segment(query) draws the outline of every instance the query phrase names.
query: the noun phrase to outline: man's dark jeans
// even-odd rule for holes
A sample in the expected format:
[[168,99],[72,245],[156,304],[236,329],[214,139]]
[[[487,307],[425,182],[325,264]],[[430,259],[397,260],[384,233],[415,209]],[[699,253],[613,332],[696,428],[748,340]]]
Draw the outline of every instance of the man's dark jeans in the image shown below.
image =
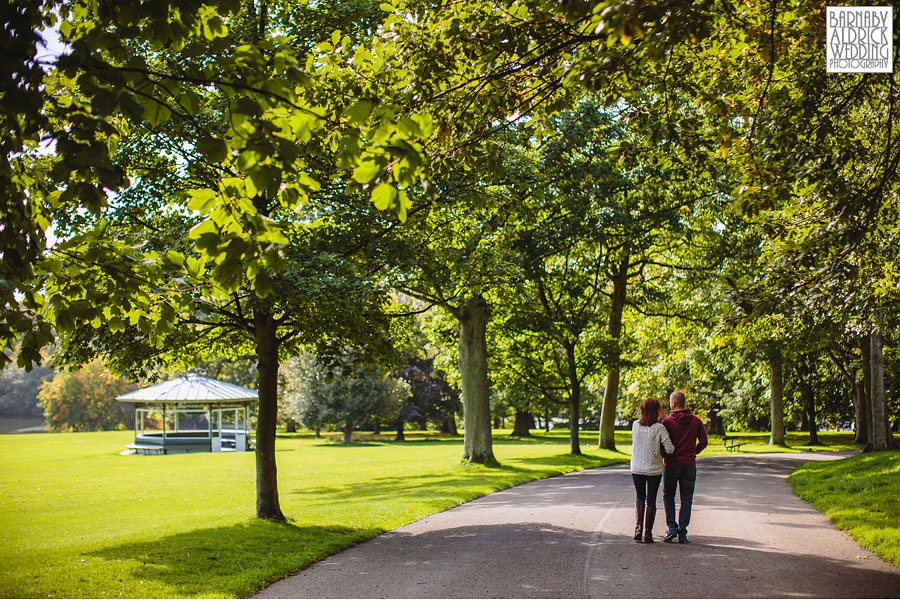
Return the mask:
[[[674,531],[683,535],[687,535],[687,527],[690,521],[693,496],[696,478],[696,465],[685,465],[681,466],[665,467],[663,481],[664,488],[663,497],[667,527],[670,532]],[[676,485],[680,493],[680,506],[677,524],[675,518],[675,499]]]

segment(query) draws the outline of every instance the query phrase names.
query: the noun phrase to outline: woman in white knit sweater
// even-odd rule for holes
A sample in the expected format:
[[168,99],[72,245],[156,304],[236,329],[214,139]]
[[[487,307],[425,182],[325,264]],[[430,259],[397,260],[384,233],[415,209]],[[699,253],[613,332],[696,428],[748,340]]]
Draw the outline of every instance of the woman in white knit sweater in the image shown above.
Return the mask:
[[636,513],[637,519],[634,540],[653,543],[652,530],[655,519],[657,494],[664,468],[662,453],[662,448],[668,454],[673,452],[674,448],[667,430],[661,422],[664,413],[658,400],[654,398],[647,398],[640,407],[641,418],[632,425],[632,443],[631,470],[633,482],[637,493],[636,502]]

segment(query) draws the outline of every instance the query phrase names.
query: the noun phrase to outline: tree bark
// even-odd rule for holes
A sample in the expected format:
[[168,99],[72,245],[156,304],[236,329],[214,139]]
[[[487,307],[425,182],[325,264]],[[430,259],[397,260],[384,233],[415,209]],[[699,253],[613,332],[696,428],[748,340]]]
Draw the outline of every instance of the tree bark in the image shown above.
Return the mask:
[[442,425],[442,433],[446,433],[452,436],[457,436],[459,435],[457,427],[453,413],[447,413],[444,417]]
[[261,311],[254,318],[254,333],[258,362],[257,366],[259,381],[258,396],[259,400],[256,445],[257,493],[256,518],[286,520],[279,506],[275,449],[275,437],[277,422],[277,381],[279,365],[278,354],[277,326],[271,314]]
[[397,427],[396,434],[394,441],[405,441],[404,428],[404,422],[399,422]]
[[348,421],[343,426],[343,445],[350,445],[351,443],[354,427],[352,422]]
[[714,403],[709,412],[708,416],[708,420],[706,428],[708,434],[715,435],[724,436],[725,432],[722,418],[717,414],[720,407],[717,403]]
[[290,418],[286,420],[286,433],[296,433],[297,429],[297,422],[293,419]]
[[880,451],[890,449],[888,438],[890,432],[887,429],[887,417],[885,400],[884,383],[883,340],[880,331],[874,330],[870,337],[871,390],[872,426],[873,426],[872,441],[873,451]]
[[[614,435],[617,402],[619,385],[620,371],[619,363],[620,355],[617,350],[609,371],[603,397],[600,421],[599,448],[611,450],[616,450]],[[613,287],[610,315],[608,326],[608,334],[618,343],[622,328],[622,316],[626,300],[629,261],[627,255],[618,266],[617,272],[612,281]]]
[[374,423],[373,434],[376,435],[380,435],[381,431],[381,425],[379,420],[375,418]]
[[580,384],[577,373],[577,369],[575,353],[575,344],[567,341],[566,346],[567,361],[569,366],[569,386],[570,392],[569,409],[570,419],[569,423],[570,427],[570,453],[574,455],[581,455],[579,432],[580,410],[580,403],[581,399]]
[[530,428],[534,428],[534,419],[530,412],[516,410],[513,429],[510,435],[518,437],[531,437]]
[[491,424],[487,362],[486,329],[489,313],[486,301],[479,295],[475,295],[466,301],[465,305],[459,309],[457,317],[459,324],[459,361],[464,412],[464,459],[468,462],[487,463],[492,464],[496,463],[492,449]]
[[815,405],[815,397],[812,385],[812,369],[808,358],[804,357],[799,364],[799,386],[804,404],[804,421],[809,432],[810,436],[807,445],[819,445],[819,441],[817,435],[817,421]]
[[868,440],[868,408],[865,391],[865,385],[863,379],[854,383],[852,390],[852,395],[855,411],[855,434],[853,442],[857,444],[866,444]]
[[783,362],[780,350],[775,349],[774,345],[769,354],[770,382],[770,422],[771,432],[769,445],[785,445],[784,418],[783,391],[783,382],[782,378],[783,366]]
[[873,439],[874,435],[871,378],[871,345],[870,338],[868,335],[861,338],[860,347],[861,351],[862,367],[863,398],[866,408],[866,442],[863,451],[868,452],[873,450],[874,443]]

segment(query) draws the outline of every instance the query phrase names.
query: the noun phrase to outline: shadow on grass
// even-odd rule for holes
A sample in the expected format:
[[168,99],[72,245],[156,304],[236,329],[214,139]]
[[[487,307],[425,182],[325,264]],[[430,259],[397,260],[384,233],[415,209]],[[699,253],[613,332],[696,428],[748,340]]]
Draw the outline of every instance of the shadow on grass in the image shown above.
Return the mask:
[[156,540],[124,544],[83,554],[110,561],[123,562],[125,576],[134,586],[125,584],[129,598],[159,597],[162,589],[176,589],[176,597],[247,597],[266,585],[333,553],[378,535],[382,531],[374,529],[363,530],[337,526],[299,526],[267,520],[249,520],[243,523],[224,527],[198,530],[163,537]]
[[469,500],[499,490],[531,481],[564,473],[568,470],[577,470],[610,464],[610,460],[596,457],[571,455],[554,455],[542,457],[533,457],[510,459],[512,463],[530,464],[537,467],[524,467],[511,464],[503,464],[494,466],[480,465],[461,465],[454,471],[447,473],[435,473],[412,476],[389,476],[348,484],[341,488],[321,487],[297,488],[290,495],[318,497],[327,503],[345,500],[347,495],[352,492],[355,501],[380,501],[412,496],[421,501],[428,500],[437,501],[462,498]]

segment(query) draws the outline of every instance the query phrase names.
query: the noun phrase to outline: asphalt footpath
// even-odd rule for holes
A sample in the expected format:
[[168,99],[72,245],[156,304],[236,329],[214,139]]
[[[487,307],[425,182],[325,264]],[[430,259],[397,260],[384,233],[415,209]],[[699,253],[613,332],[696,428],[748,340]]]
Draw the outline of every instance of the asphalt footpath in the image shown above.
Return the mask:
[[254,598],[876,598],[900,598],[900,569],[867,552],[807,503],[793,495],[786,478],[800,463],[839,458],[848,453],[806,453],[700,457],[698,473],[688,544],[662,543],[665,521],[660,487],[654,544],[634,542],[634,492],[627,466],[611,466],[537,481],[499,492],[413,523],[328,558],[257,593]]

